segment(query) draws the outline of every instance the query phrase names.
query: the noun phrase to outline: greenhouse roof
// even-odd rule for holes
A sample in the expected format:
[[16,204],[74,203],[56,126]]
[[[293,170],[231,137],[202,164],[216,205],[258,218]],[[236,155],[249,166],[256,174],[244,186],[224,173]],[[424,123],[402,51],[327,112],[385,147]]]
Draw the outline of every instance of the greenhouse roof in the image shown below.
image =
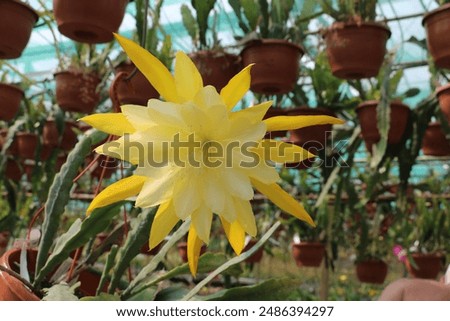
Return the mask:
[[[377,12],[379,20],[386,20],[392,32],[392,36],[388,42],[388,50],[395,52],[395,62],[398,68],[404,68],[404,75],[399,86],[399,91],[401,92],[413,87],[420,88],[420,94],[404,101],[413,107],[432,93],[428,63],[427,51],[408,40],[414,39],[421,40],[425,39],[425,31],[422,25],[423,14],[437,7],[436,0],[380,0],[378,4]],[[8,61],[13,66],[30,77],[38,79],[51,78],[58,65],[58,60],[56,59],[53,35],[48,26],[39,22],[32,34],[30,42],[20,58]],[[193,45],[183,25],[180,10],[182,4],[190,5],[190,1],[174,0],[165,0],[162,8],[161,23],[166,33],[171,35],[172,41],[175,49],[189,52],[193,50]],[[226,0],[218,0],[218,30],[222,45],[235,45],[235,37],[240,32],[233,26],[237,25],[231,8]],[[427,176],[431,167],[440,174],[448,173],[448,165],[438,161],[429,163],[416,165],[413,175],[418,178]],[[130,4],[127,9],[127,14],[118,32],[129,37],[135,29],[134,5]],[[69,54],[73,52],[74,42],[58,33],[55,24],[52,29],[56,31],[55,36],[58,41],[61,52]],[[329,18],[322,16],[317,19],[312,20],[309,25],[309,29],[313,31],[311,37],[319,37],[318,33],[313,33],[333,22]],[[43,10],[38,0],[30,0],[29,4],[38,10]],[[299,11],[303,5],[303,0],[295,0],[295,6]],[[44,0],[49,9],[52,5],[52,1]]]

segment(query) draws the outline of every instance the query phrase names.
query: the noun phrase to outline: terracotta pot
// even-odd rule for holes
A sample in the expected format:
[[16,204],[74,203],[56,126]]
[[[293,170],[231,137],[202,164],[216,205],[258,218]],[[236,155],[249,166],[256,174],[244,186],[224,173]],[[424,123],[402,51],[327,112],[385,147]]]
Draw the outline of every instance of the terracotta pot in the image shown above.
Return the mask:
[[[6,272],[0,270],[0,301],[38,301],[41,299],[33,293],[20,281]],[[5,253],[0,258],[0,265],[16,272],[19,272],[18,265],[20,262],[20,255],[21,249],[13,248]],[[37,251],[35,250],[27,250],[27,257],[28,269],[31,275],[34,273],[34,268],[36,263]]]
[[72,150],[78,141],[77,135],[74,130],[78,128],[77,123],[76,123],[72,121],[65,121],[64,126],[64,128],[61,141],[60,143],[60,147],[62,150],[67,152]]
[[445,4],[430,12],[424,16],[422,23],[425,27],[427,36],[427,41],[428,49],[433,59],[436,66],[442,68],[450,68],[450,45],[448,41],[444,41],[450,33],[450,4]]
[[[318,150],[323,150],[330,135],[332,130],[332,124],[328,124],[326,125],[322,125],[310,126],[294,130],[289,131],[290,135],[289,140],[306,149],[310,151],[316,155]],[[331,116],[335,117],[335,114],[329,110],[324,108],[320,108],[298,107],[287,111],[287,116],[311,116],[324,115]]]
[[55,73],[56,87],[56,99],[57,103],[62,110],[71,112],[92,113],[95,108],[99,103],[100,97],[96,90],[97,87],[100,83],[100,79],[95,73],[85,73],[73,71],[63,71]]
[[222,52],[214,51],[198,51],[190,54],[191,59],[193,60],[203,78],[204,86],[210,85],[216,88],[218,92],[229,82],[229,80],[239,72],[241,67],[240,62],[240,57],[238,56]]
[[24,132],[20,132],[16,134],[18,153],[19,157],[23,159],[35,159],[36,150],[39,142],[39,138],[38,138],[37,134]]
[[[188,262],[187,251],[187,242],[179,242],[177,245],[178,252],[183,262]],[[201,247],[200,256],[204,254],[206,251],[206,246],[202,245],[204,246]]]
[[55,120],[51,119],[47,119],[43,127],[42,135],[43,139],[43,145],[46,146],[53,147],[57,147],[59,142],[59,137],[60,135],[57,128]]
[[301,243],[292,243],[292,255],[295,260],[298,267],[319,267],[324,257],[325,253],[325,248],[324,244],[316,242],[303,242]]
[[[13,119],[16,115],[19,109],[21,101],[24,97],[24,93],[23,90],[16,86],[8,84],[0,83],[0,120],[9,121]],[[5,2],[0,2],[0,9],[1,5]]]
[[67,37],[78,42],[87,43],[103,43],[113,41],[113,32],[117,32],[123,20],[128,0],[116,0],[113,6],[110,0],[79,0],[75,1],[71,0],[53,0],[53,5],[54,15],[60,32]]
[[[262,259],[264,251],[264,247],[262,246],[250,257],[245,260],[245,262],[250,263],[259,263]],[[245,252],[251,249],[257,242],[256,240],[252,239],[246,244],[242,252]]]
[[442,112],[446,117],[450,125],[450,84],[447,84],[447,85],[437,88],[436,93],[437,97],[439,101],[439,105]]
[[255,65],[251,71],[251,90],[256,93],[269,94],[284,94],[293,90],[297,81],[299,74],[299,61],[304,53],[304,49],[300,46],[285,40],[277,39],[264,39],[256,41],[249,42],[245,47],[241,53],[242,61],[244,67],[255,62]]
[[407,269],[411,276],[418,278],[432,279],[436,279],[439,273],[442,269],[442,255],[437,253],[421,254],[423,253],[415,253],[411,255],[418,268],[414,268],[409,261],[406,261],[406,265]]
[[[78,277],[78,281],[80,282],[80,285],[78,289],[82,296],[95,296],[96,294],[96,290],[100,282],[101,276],[101,274],[94,271],[88,270],[85,270],[81,271]],[[108,286],[109,286],[109,282],[105,282],[101,290],[101,292],[107,292]]]
[[[159,98],[159,94],[156,90],[139,70],[138,70],[136,74],[129,80],[122,79],[121,81],[117,83],[116,93],[121,104],[134,104],[138,105],[147,106],[148,100],[154,98]],[[130,75],[135,68],[134,64],[128,63],[123,63],[116,67],[116,72],[124,72]]]
[[11,180],[15,181],[19,181],[20,180],[22,176],[22,172],[18,164],[15,160],[12,159],[8,159],[6,164],[5,173],[6,177]]
[[[372,153],[372,146],[378,142],[381,138],[377,127],[377,112],[376,112],[378,101],[368,101],[359,105],[356,110],[361,127],[361,133],[365,142],[368,151]],[[390,109],[391,107],[390,118],[390,128],[388,134],[388,144],[396,144],[400,143],[407,126],[410,110],[407,106],[399,102],[391,102]]]
[[446,156],[450,155],[450,141],[446,138],[445,134],[442,129],[440,123],[435,122],[429,124],[425,132],[422,143],[422,150],[424,155],[433,156]]
[[[264,119],[280,116],[286,116],[287,114],[287,110],[285,109],[280,108],[270,107],[267,112],[263,118]],[[268,132],[265,137],[265,138],[269,138],[284,137],[288,134],[286,130],[282,131],[278,131]]]
[[356,264],[356,273],[358,278],[360,282],[376,284],[381,284],[385,281],[387,274],[388,270],[388,266],[383,260],[377,260],[369,260],[360,262]]
[[380,24],[372,22],[364,22],[361,24],[336,22],[326,32],[325,37],[327,54],[333,75],[339,78],[348,79],[357,79],[373,77],[377,75],[383,62],[386,50],[386,43],[391,34],[388,28]]
[[4,0],[0,2],[0,59],[12,59],[20,57],[30,38],[33,26],[34,26],[38,19],[37,13],[28,5],[21,1],[13,0]]

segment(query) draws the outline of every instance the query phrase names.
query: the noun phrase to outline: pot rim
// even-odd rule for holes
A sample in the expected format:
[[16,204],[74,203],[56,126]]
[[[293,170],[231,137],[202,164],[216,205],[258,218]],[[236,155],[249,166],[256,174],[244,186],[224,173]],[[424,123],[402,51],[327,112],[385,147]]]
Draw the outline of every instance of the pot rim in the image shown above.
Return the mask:
[[446,91],[450,89],[450,83],[447,84],[439,87],[435,90],[435,91],[436,96],[438,96],[445,92]]
[[23,90],[18,86],[13,84],[4,83],[0,83],[0,87],[6,87],[13,90],[20,92],[22,95],[23,96],[25,95]]
[[305,54],[305,49],[300,45],[291,41],[283,39],[267,38],[263,38],[261,39],[257,39],[249,41],[244,44],[244,48],[242,49],[241,54],[246,50],[249,48],[256,46],[267,45],[284,45],[289,47],[293,47],[299,51],[301,55]]
[[[363,108],[373,107],[377,107],[379,100],[368,100],[370,101],[365,101],[359,104],[356,108],[356,112],[360,112]],[[390,102],[391,108],[394,104],[394,106],[406,109],[409,111],[410,110],[409,106],[400,101],[395,101],[395,100]]]
[[392,33],[388,26],[387,26],[381,22],[373,21],[365,21],[360,23],[352,22],[345,22],[335,21],[330,27],[326,28],[323,36],[324,38],[328,35],[327,34],[336,30],[338,30],[348,28],[374,28],[381,29],[387,32],[388,36],[388,40],[390,38]]
[[422,25],[425,26],[428,19],[429,19],[433,16],[443,12],[443,11],[447,11],[450,10],[450,3],[446,3],[433,10],[429,12],[424,15],[422,21]]
[[6,1],[12,2],[16,4],[25,8],[31,13],[35,20],[35,25],[38,20],[39,20],[39,16],[37,12],[29,5],[28,4],[18,0],[8,0]]

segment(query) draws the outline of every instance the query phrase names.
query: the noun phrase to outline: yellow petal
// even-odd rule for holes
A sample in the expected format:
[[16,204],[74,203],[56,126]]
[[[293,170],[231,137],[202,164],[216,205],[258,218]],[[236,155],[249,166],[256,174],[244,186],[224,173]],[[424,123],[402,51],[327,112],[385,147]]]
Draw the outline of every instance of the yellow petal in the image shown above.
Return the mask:
[[225,87],[221,90],[220,94],[225,104],[231,112],[233,108],[243,97],[246,94],[250,87],[251,78],[250,71],[253,65],[251,64],[246,67],[231,79]]
[[263,118],[272,104],[274,102],[270,101],[268,101],[257,105],[252,106],[248,108],[231,113],[230,118],[231,120],[235,119],[239,117],[243,117],[247,119],[253,123],[259,122],[263,120]]
[[133,175],[118,181],[111,185],[106,188],[93,199],[87,210],[88,216],[94,209],[112,204],[138,194],[142,188],[147,178],[142,176]]
[[197,233],[194,226],[192,224],[191,226],[188,235],[187,248],[188,262],[190,270],[192,275],[195,276],[197,271],[198,265],[198,261],[200,256],[201,250],[203,243],[197,235]]
[[160,177],[152,178],[146,181],[142,187],[138,196],[136,200],[136,207],[146,208],[155,206],[163,203],[167,201],[172,198],[174,186],[179,178],[180,168],[172,167],[169,168],[163,167],[160,170],[161,174]]
[[245,231],[245,232],[254,237],[257,235],[257,230],[255,218],[252,208],[249,201],[243,200],[234,197],[234,205],[236,210],[236,214],[237,220],[240,225]]
[[245,245],[245,232],[241,225],[236,221],[235,221],[231,224],[221,217],[220,217],[225,233],[230,243],[230,244],[237,255],[240,255]]
[[204,206],[200,206],[191,216],[192,222],[192,226],[194,226],[198,237],[205,243],[208,244],[209,242],[210,233],[212,221],[213,216],[211,211],[208,207]]
[[167,202],[160,205],[153,221],[151,228],[149,240],[149,246],[150,250],[157,246],[170,232],[179,220],[175,213],[173,206],[171,202]]
[[292,130],[296,129],[315,125],[334,124],[342,124],[346,121],[333,117],[323,115],[325,116],[278,116],[269,118],[264,120],[267,126],[267,132],[275,131],[288,130]]
[[304,221],[313,226],[316,226],[312,219],[301,204],[297,201],[277,184],[265,184],[257,180],[251,179],[252,183],[255,188],[259,191],[264,194],[276,205],[281,209],[286,212],[294,216],[299,219]]
[[299,146],[289,143],[268,139],[264,139],[259,143],[258,147],[255,148],[255,152],[263,158],[263,159],[270,160],[277,163],[289,163],[300,162],[306,159],[311,158],[316,156]]
[[176,91],[175,80],[167,68],[154,56],[149,52],[132,41],[117,34],[114,34],[116,39],[125,51],[128,56],[136,66],[144,75],[165,100],[172,102],[179,102],[179,98]]
[[100,114],[94,114],[86,116],[79,120],[82,121],[98,130],[112,135],[121,136],[128,133],[134,133],[135,129],[127,119],[124,114],[120,113],[104,113]]
[[201,90],[203,87],[203,81],[201,76],[198,70],[195,65],[189,57],[183,52],[179,51],[176,55],[175,72],[175,79],[176,89],[181,102],[192,101],[200,89]]

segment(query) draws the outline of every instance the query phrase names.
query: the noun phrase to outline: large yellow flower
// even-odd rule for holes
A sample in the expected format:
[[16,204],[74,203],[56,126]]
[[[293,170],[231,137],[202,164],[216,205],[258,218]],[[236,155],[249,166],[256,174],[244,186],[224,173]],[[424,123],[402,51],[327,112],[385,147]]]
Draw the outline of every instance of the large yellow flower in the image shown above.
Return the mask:
[[233,112],[234,107],[249,89],[251,65],[245,68],[231,80],[219,93],[211,86],[204,87],[201,75],[187,55],[181,52],[177,52],[174,77],[164,65],[148,52],[128,39],[115,35],[117,39],[130,58],[166,101],[150,99],[147,106],[125,105],[121,107],[122,113],[111,113],[90,115],[81,119],[95,128],[121,138],[96,148],[96,152],[125,160],[138,166],[133,176],[120,180],[106,188],[93,200],[88,209],[88,214],[97,208],[137,195],[136,206],[142,208],[159,206],[150,231],[149,245],[152,249],[167,236],[179,220],[192,219],[188,236],[188,259],[191,272],[195,274],[202,244],[208,243],[213,213],[219,217],[231,245],[236,253],[240,254],[244,246],[245,234],[256,236],[257,230],[250,202],[254,195],[253,188],[257,189],[283,210],[302,220],[315,225],[303,207],[277,184],[279,177],[276,170],[268,161],[280,163],[301,161],[314,156],[297,145],[264,139],[266,132],[293,129],[320,124],[339,124],[340,120],[327,116],[314,116],[276,117],[262,120],[272,102],[263,103],[246,109]]

